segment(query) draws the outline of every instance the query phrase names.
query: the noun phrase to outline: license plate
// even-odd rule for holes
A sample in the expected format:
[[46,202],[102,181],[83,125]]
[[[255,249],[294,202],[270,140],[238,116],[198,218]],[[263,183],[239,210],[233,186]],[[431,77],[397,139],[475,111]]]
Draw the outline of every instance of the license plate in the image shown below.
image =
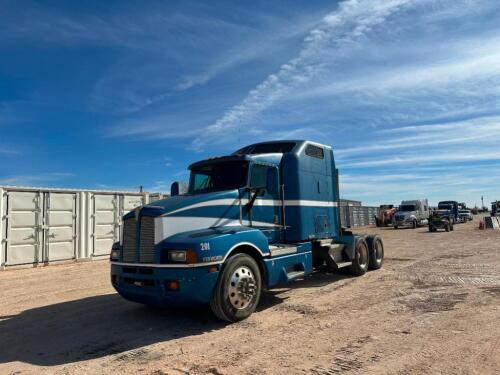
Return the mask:
[[142,287],[144,286],[144,282],[140,281],[134,281],[134,285],[139,286],[137,287]]

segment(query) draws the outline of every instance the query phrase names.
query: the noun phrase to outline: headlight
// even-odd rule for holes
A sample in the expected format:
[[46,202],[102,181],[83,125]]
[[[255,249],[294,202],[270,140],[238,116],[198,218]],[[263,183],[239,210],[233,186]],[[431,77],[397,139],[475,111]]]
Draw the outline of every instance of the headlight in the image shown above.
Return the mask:
[[183,263],[195,263],[198,261],[198,257],[196,253],[196,251],[190,249],[188,250],[168,250],[168,259],[170,262]]
[[168,253],[168,257],[169,261],[176,262],[186,262],[187,256],[186,257],[187,251],[185,250],[169,250]]
[[120,251],[118,250],[112,250],[110,256],[110,260],[113,261],[119,260],[120,256]]

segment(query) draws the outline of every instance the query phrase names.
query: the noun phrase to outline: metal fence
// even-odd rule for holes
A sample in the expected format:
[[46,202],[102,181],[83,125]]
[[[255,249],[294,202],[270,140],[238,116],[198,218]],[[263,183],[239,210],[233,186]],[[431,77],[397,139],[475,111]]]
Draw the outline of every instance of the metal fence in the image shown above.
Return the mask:
[[345,205],[341,205],[340,209],[341,221],[342,226],[347,227],[347,228],[364,226],[375,225],[375,217],[377,213],[378,207],[361,206]]
[[148,203],[149,199],[148,193],[57,189],[6,187],[0,187],[0,266],[5,267],[21,265],[42,264],[57,261],[77,259],[90,259],[108,256],[113,242],[118,241],[121,235],[123,214],[144,203]]

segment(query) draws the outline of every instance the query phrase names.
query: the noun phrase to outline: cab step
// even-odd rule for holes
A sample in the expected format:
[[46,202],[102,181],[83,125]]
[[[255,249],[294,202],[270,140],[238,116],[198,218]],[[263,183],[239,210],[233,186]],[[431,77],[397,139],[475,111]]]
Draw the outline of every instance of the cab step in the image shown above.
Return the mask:
[[345,262],[336,263],[337,270],[338,269],[339,269],[347,267],[352,265],[352,261],[343,261]]
[[345,244],[332,243],[331,239],[319,240],[316,248],[318,252],[318,259],[324,262],[329,270],[334,271],[349,266],[353,263],[344,255]]
[[271,257],[275,257],[292,254],[296,254],[297,252],[297,248],[296,246],[284,245],[270,245],[269,248]]
[[305,271],[291,271],[286,274],[287,276],[288,281],[291,281],[305,276]]

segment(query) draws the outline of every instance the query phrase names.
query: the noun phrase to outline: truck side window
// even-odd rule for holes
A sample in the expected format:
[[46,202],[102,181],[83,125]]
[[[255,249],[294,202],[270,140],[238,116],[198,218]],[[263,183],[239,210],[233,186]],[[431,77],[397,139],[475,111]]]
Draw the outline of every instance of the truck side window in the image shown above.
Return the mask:
[[324,152],[323,148],[316,146],[312,145],[308,145],[306,148],[305,153],[306,155],[320,159],[324,159]]
[[250,183],[250,187],[253,188],[266,188],[267,184],[267,173],[268,167],[263,165],[255,164],[254,164],[251,171]]

